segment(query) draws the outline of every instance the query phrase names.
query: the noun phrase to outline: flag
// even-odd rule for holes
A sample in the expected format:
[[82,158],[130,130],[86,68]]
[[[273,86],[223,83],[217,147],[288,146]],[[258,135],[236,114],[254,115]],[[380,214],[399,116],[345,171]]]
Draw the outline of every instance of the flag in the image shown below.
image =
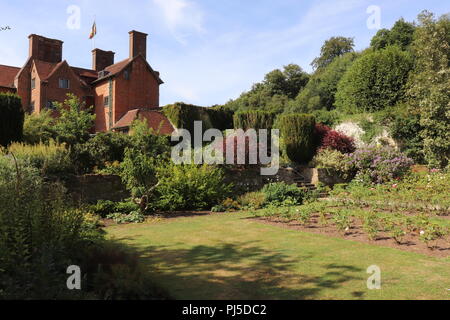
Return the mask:
[[89,38],[89,39],[93,39],[97,32],[96,26],[96,22],[94,21],[91,31]]

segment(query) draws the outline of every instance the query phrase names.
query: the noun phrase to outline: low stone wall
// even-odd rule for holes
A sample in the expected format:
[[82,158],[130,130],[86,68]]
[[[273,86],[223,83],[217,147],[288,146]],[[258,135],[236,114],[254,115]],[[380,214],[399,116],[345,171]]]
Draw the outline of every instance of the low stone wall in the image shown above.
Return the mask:
[[122,201],[130,197],[130,195],[123,184],[120,177],[115,175],[85,175],[81,176],[74,176],[70,177],[66,180],[65,185],[69,193],[75,201],[85,203],[95,203],[99,200]]

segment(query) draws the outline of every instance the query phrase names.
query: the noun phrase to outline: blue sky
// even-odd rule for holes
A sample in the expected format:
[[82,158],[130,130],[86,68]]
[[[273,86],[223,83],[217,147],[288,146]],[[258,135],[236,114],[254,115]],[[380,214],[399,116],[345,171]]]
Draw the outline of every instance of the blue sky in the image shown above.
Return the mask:
[[[0,27],[10,26],[11,30],[0,31],[0,64],[22,66],[28,55],[28,35],[33,33],[64,40],[63,58],[73,66],[90,68],[92,44],[88,37],[92,23],[96,17],[98,33],[95,39],[95,47],[116,52],[116,62],[128,57],[128,31],[133,29],[148,33],[148,59],[153,68],[160,71],[165,84],[161,88],[161,105],[181,101],[206,106],[223,103],[249,89],[253,83],[261,81],[266,73],[289,63],[297,63],[307,71],[311,71],[310,63],[317,56],[324,41],[332,36],[342,36],[355,37],[356,49],[362,49],[368,46],[371,38],[377,30],[367,28],[368,7],[374,5],[381,9],[381,27],[391,27],[398,18],[402,17],[412,22],[420,11],[427,9],[439,15],[450,12],[449,2],[440,0],[231,0],[131,0],[127,1],[87,0],[49,0],[31,1],[20,0],[10,1],[2,0],[0,7]],[[71,5],[80,9],[80,28],[69,28],[66,23],[74,11],[67,12]]]

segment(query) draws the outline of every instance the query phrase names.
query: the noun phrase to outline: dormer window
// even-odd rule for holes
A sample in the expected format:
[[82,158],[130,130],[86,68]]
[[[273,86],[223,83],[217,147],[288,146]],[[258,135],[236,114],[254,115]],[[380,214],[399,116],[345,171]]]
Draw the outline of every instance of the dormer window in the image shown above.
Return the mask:
[[65,89],[69,89],[69,87],[70,83],[68,79],[59,79],[59,88]]

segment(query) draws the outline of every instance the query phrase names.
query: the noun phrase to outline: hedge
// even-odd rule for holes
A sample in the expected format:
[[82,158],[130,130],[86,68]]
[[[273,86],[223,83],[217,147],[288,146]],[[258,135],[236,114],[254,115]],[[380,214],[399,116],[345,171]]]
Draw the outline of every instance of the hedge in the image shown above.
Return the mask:
[[233,111],[220,107],[207,108],[183,103],[175,103],[175,104],[166,106],[162,109],[164,113],[176,128],[180,128],[187,129],[193,136],[194,128],[194,121],[202,121],[204,131],[213,128],[221,130],[232,129],[233,127]]
[[260,111],[247,111],[243,112],[239,112],[235,113],[233,118],[234,120],[234,129],[242,129],[246,130],[251,129],[267,129],[269,130],[273,128],[275,118],[276,114],[270,112]]
[[22,106],[20,97],[14,94],[6,93],[0,93],[0,110],[1,114],[0,119],[0,146],[8,146],[12,142],[21,141],[23,136],[24,112]]
[[280,116],[278,123],[279,128],[281,132],[281,137],[283,150],[291,161],[298,163],[307,163],[312,160],[315,154],[315,143],[314,136],[315,124],[316,124],[314,116],[306,114],[288,114]]

